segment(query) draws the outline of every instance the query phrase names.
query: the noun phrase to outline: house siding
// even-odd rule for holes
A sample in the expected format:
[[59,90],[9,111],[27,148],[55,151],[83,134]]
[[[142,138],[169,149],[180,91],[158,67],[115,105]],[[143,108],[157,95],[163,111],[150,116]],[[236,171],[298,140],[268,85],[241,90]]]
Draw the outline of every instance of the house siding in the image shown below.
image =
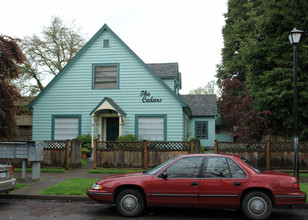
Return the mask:
[[188,129],[192,132],[191,136],[194,137],[196,137],[195,128],[196,122],[206,122],[207,124],[207,138],[203,139],[204,138],[200,139],[202,147],[212,147],[214,146],[215,136],[215,117],[194,117],[190,119],[190,125],[189,123],[190,129]]
[[[91,134],[91,121],[90,112],[106,97],[110,97],[125,111],[126,115],[125,125],[122,128],[122,134],[135,134],[135,115],[167,114],[167,141],[173,140],[178,141],[182,140],[183,128],[183,112],[181,104],[171,93],[161,80],[150,72],[144,64],[122,43],[111,33],[105,29],[100,36],[76,59],[54,83],[48,87],[48,92],[43,93],[39,100],[33,106],[33,140],[50,140],[52,132],[52,115],[80,115],[81,119],[81,134]],[[119,70],[118,89],[92,89],[92,64],[117,63]],[[162,102],[150,103],[143,103],[140,94],[141,91],[146,91],[156,98],[162,99]],[[111,48],[102,48],[103,39],[111,39]],[[95,125],[94,131],[96,137],[98,133],[98,125]]]
[[173,87],[175,87],[174,84],[174,79],[163,79],[163,80],[169,87],[173,92],[175,88]]

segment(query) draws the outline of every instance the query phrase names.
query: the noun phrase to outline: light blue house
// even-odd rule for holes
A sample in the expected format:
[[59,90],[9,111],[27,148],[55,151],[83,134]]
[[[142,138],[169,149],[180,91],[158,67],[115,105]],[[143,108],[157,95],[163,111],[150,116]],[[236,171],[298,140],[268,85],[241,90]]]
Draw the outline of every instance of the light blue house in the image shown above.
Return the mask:
[[33,109],[33,140],[62,140],[71,139],[81,134],[92,134],[92,139],[97,138],[101,140],[113,141],[116,137],[127,134],[133,134],[141,139],[166,141],[182,141],[189,133],[191,137],[200,137],[203,146],[213,146],[215,138],[215,119],[217,115],[216,95],[179,95],[182,83],[177,63],[146,64],[105,24],[66,66],[30,104]]

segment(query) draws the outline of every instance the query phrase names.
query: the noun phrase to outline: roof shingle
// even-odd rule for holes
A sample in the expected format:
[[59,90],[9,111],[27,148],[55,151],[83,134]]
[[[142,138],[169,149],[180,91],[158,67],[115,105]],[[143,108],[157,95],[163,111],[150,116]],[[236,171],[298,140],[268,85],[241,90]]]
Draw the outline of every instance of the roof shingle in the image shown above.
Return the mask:
[[161,78],[170,77],[176,77],[178,72],[178,63],[154,63],[150,64],[146,64],[151,70]]
[[214,94],[208,94],[204,95],[180,95],[180,97],[183,101],[185,103],[190,107],[192,114],[192,116],[214,116],[218,115],[217,108],[216,99],[216,95]]

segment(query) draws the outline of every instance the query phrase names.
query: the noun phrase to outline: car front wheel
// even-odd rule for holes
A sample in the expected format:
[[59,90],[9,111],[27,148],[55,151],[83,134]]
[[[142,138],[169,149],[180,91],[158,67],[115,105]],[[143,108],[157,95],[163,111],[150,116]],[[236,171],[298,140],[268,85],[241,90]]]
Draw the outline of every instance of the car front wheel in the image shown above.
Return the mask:
[[116,206],[117,210],[122,216],[133,217],[139,216],[142,212],[144,208],[144,200],[142,196],[137,190],[131,189],[127,189],[120,192],[116,199]]
[[242,210],[245,216],[250,219],[261,220],[266,219],[270,216],[272,209],[272,203],[270,199],[265,193],[257,191],[249,193],[244,197],[244,199],[242,203]]

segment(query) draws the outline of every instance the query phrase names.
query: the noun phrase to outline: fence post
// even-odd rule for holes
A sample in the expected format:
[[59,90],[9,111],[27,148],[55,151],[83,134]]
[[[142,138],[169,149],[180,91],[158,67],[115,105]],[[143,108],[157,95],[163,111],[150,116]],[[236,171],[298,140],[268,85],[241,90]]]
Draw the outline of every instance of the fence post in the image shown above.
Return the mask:
[[94,140],[94,147],[93,145],[94,150],[93,148],[94,154],[93,152],[94,156],[94,169],[98,168],[97,167],[97,140]]
[[66,162],[65,169],[67,169],[68,171],[69,167],[69,157],[70,159],[69,154],[70,140],[67,140],[66,143]]
[[146,171],[147,167],[147,141],[145,140],[143,140],[143,169],[145,169]]
[[[193,154],[194,150],[194,141],[192,141],[191,139],[190,144],[190,154]],[[196,142],[196,139],[195,141]],[[196,144],[196,143],[195,143],[195,144]]]
[[270,170],[270,142],[268,139],[266,142],[266,169],[269,170]]
[[218,154],[218,143],[216,139],[215,142],[214,148],[215,154]]

